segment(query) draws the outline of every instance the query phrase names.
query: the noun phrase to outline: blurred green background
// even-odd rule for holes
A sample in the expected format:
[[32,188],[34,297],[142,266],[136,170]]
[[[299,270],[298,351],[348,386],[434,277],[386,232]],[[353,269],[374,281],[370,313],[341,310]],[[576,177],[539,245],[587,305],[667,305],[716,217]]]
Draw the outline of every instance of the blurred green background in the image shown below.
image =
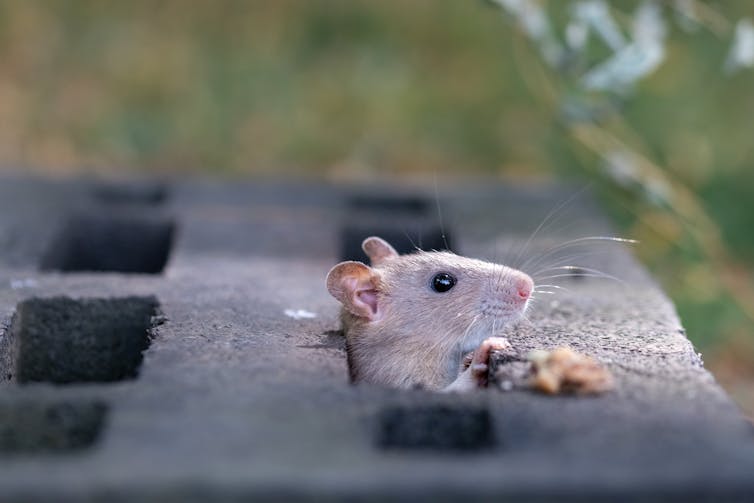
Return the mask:
[[[206,173],[225,175],[313,176],[334,179],[369,179],[375,176],[437,174],[498,176],[517,180],[559,178],[592,183],[625,235],[642,241],[636,250],[673,296],[690,336],[715,374],[751,416],[754,412],[754,159],[752,128],[754,113],[754,70],[723,71],[738,19],[754,16],[751,1],[687,2],[699,14],[698,25],[680,24],[670,2],[661,3],[668,30],[663,65],[628,92],[595,92],[580,88],[578,77],[589,63],[609,55],[605,47],[590,43],[586,56],[572,65],[548,66],[513,16],[489,2],[448,0],[189,1],[1,0],[0,11],[0,167],[48,173],[91,172]],[[621,29],[628,33],[637,2],[623,1],[609,4]],[[569,2],[548,3],[556,37],[562,38]],[[628,157],[629,178],[613,169]]]

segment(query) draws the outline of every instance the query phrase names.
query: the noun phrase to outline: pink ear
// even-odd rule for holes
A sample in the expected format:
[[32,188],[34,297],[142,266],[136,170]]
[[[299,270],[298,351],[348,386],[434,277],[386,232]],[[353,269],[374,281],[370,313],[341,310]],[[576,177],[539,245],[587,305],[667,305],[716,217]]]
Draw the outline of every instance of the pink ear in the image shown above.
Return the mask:
[[373,321],[377,319],[379,311],[378,300],[378,277],[372,269],[360,262],[349,261],[340,263],[331,269],[327,277],[327,288],[331,295],[341,302],[348,311],[357,316]]
[[373,266],[381,264],[383,261],[400,256],[391,245],[381,238],[374,236],[366,238],[362,244],[362,248],[366,254],[370,259],[370,261]]

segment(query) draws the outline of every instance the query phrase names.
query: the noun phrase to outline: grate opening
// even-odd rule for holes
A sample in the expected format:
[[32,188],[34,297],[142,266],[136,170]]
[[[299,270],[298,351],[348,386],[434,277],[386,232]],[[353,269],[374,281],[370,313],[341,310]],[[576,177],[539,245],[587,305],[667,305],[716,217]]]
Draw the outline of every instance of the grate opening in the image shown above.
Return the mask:
[[33,298],[19,304],[10,329],[12,339],[11,370],[13,380],[19,383],[42,382],[61,384],[84,382],[109,382],[135,378],[143,359],[143,351],[149,347],[152,330],[160,320],[157,315],[158,303],[155,297],[129,297],[113,299],[87,299],[79,300],[62,297],[50,298]]
[[76,216],[66,224],[59,236],[55,239],[41,263],[41,269],[68,272],[84,271],[95,272],[112,272],[158,274],[162,272],[167,262],[171,250],[175,224],[169,220],[149,219],[132,216],[92,216]]
[[412,214],[418,216],[424,215],[430,209],[430,200],[416,196],[395,196],[373,195],[356,195],[347,200],[347,208],[350,210],[371,212],[374,213],[403,213]]
[[15,403],[0,403],[0,455],[35,453],[60,453],[84,449],[95,444],[102,432],[108,410],[105,404],[98,401],[68,401],[53,403],[41,403],[33,401],[24,401]]
[[168,191],[165,185],[159,183],[149,182],[127,182],[113,183],[103,182],[93,188],[92,194],[95,200],[103,204],[122,205],[133,205],[156,206],[163,204],[167,199],[168,195]]
[[493,448],[496,444],[492,416],[486,408],[455,408],[445,405],[427,405],[418,407],[392,406],[384,409],[379,413],[376,443],[380,448],[391,449],[449,451],[473,451]]
[[371,236],[378,236],[384,239],[392,245],[398,253],[403,254],[416,252],[416,246],[425,251],[451,249],[451,235],[446,231],[443,237],[443,230],[438,226],[415,226],[409,229],[376,225],[374,226],[346,226],[341,233],[341,250],[340,254],[341,260],[354,260],[368,263],[368,258],[364,253],[361,247],[363,240]]

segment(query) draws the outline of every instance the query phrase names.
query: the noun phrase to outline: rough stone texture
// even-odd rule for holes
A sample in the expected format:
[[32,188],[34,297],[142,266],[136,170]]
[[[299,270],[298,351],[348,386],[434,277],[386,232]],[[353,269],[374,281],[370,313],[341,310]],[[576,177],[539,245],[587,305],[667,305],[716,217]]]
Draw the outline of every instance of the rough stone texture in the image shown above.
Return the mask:
[[[12,320],[23,302],[33,298],[101,299],[155,296],[166,319],[154,330],[137,379],[69,385],[0,381],[0,501],[241,501],[290,500],[435,501],[473,500],[546,501],[558,496],[564,501],[749,501],[754,497],[754,433],[705,369],[684,333],[672,305],[624,247],[593,245],[606,253],[584,256],[583,264],[618,276],[624,283],[591,278],[558,278],[567,290],[538,297],[528,320],[509,332],[509,340],[522,351],[568,345],[607,364],[616,376],[617,390],[598,397],[552,397],[521,391],[490,390],[466,395],[440,395],[419,390],[399,392],[366,385],[350,386],[337,320],[338,305],[326,292],[323,277],[343,252],[342,230],[369,221],[398,230],[418,222],[429,228],[437,224],[433,188],[340,187],[312,184],[130,181],[122,184],[89,180],[48,181],[6,176],[0,183],[0,375],[14,374]],[[592,204],[579,198],[558,214],[518,253],[547,212],[576,191],[561,187],[518,187],[487,185],[440,190],[444,225],[455,251],[472,256],[509,261],[518,266],[538,252],[570,238],[610,232]],[[130,215],[151,222],[175,222],[172,249],[162,274],[40,271],[43,259],[72,217]],[[423,422],[442,432],[447,426],[471,424],[446,446],[410,430]],[[385,423],[393,429],[390,437],[404,443],[404,449],[385,448]],[[287,309],[312,311],[316,318],[295,319],[284,314]],[[389,206],[396,196],[419,201]],[[379,200],[353,205],[364,194]],[[523,268],[533,273],[540,267],[532,261]],[[431,448],[410,449],[411,441]],[[549,266],[562,261],[544,257]]]

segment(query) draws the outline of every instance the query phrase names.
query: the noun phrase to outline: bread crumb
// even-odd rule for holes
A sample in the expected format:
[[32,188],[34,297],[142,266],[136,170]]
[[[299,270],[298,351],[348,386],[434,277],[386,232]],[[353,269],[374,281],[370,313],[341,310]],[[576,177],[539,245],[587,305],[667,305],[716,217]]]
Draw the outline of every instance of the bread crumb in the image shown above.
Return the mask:
[[596,394],[610,390],[613,386],[613,379],[611,373],[602,365],[593,358],[579,353],[567,347],[562,347],[549,351],[535,351],[529,354],[528,359],[532,364],[531,387],[546,394],[570,393],[583,394]]

